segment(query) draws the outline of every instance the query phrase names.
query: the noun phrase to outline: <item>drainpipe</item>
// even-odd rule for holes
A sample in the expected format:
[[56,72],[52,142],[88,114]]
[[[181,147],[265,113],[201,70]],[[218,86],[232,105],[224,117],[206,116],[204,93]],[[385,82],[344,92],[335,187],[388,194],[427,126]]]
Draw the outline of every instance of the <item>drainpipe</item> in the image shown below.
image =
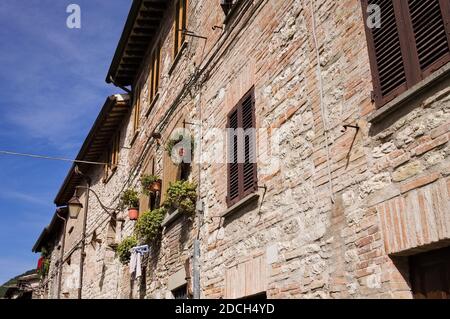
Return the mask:
[[62,241],[61,254],[60,259],[59,272],[58,285],[57,294],[57,298],[60,299],[61,289],[62,285],[63,267],[64,262],[65,244],[66,231],[67,223],[67,219],[59,215],[59,208],[56,213],[57,217],[63,221],[64,223]]
[[83,275],[84,266],[85,254],[86,231],[89,199],[89,191],[91,184],[90,180],[88,178],[87,185],[87,189],[85,193],[85,199],[84,212],[83,225],[82,238],[80,258],[80,267],[79,280],[78,295],[78,299],[82,299],[82,295]]
[[200,293],[200,266],[199,262],[200,254],[200,242],[197,238],[194,242],[194,248],[193,269],[193,289],[194,299],[200,299],[201,294]]

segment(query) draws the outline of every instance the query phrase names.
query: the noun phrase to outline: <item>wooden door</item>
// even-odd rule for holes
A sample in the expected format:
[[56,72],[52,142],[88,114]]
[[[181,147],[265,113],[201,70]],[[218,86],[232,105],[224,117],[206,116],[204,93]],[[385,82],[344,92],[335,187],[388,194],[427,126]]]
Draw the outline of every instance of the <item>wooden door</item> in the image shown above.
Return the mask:
[[411,257],[410,262],[411,284],[414,298],[419,299],[450,299],[450,247],[441,249]]

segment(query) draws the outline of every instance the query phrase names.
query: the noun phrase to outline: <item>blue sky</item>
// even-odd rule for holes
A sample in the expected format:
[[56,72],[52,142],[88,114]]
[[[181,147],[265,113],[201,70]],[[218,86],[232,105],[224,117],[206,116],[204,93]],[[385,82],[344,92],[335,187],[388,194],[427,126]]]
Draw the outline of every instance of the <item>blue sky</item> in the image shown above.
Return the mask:
[[[71,158],[75,157],[95,118],[108,95],[122,92],[111,85],[107,85],[104,80],[121,33],[132,1],[128,0],[0,0],[0,150],[4,150]],[[0,284],[25,271],[36,267],[38,256],[30,251],[43,228],[48,224],[55,210],[53,200],[70,166],[68,163],[15,157],[0,155]],[[81,6],[81,29],[69,29],[66,25],[66,8],[71,2]]]

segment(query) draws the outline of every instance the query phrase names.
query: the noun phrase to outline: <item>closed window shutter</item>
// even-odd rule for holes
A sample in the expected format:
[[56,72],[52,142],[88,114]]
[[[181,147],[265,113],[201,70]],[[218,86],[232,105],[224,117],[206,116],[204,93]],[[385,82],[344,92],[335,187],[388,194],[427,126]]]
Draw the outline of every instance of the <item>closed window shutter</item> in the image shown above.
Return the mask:
[[[229,138],[228,156],[229,160],[228,169],[228,188],[227,205],[231,206],[248,195],[256,191],[257,187],[257,173],[255,141],[256,141],[255,126],[255,107],[253,89],[244,97],[229,115],[228,118]],[[244,133],[243,137],[238,135]],[[241,129],[238,131],[234,130]]]
[[242,107],[242,125],[245,132],[244,141],[244,151],[245,161],[243,164],[243,197],[255,191],[257,186],[256,175],[255,140],[256,139],[255,132],[255,118],[253,94],[250,94],[244,101]]
[[[228,167],[228,202],[230,206],[232,203],[236,202],[240,195],[239,190],[239,176],[238,151],[238,139],[236,135],[232,133],[230,136],[230,157]],[[228,127],[231,129],[238,129],[238,109],[237,109],[229,115],[229,123]]]
[[[449,33],[450,27],[449,19],[450,13],[450,5],[448,0],[361,0],[365,22],[374,88],[374,97],[377,107],[381,107],[450,61],[450,37]],[[381,27],[370,29],[367,23],[369,16],[367,11],[369,5],[378,5],[381,10]]]
[[[140,198],[140,206],[139,204],[140,212],[142,213],[147,211],[152,208],[150,204],[150,196],[145,194],[146,193],[142,192]],[[147,162],[143,171],[145,175],[146,174],[154,174],[154,160],[153,158]]]
[[420,68],[423,78],[440,68],[441,66],[450,61],[450,52],[449,35],[444,22],[445,7],[448,6],[448,0],[441,1],[439,0],[408,0],[409,9],[409,13],[416,43],[416,47]]
[[[400,13],[396,11],[392,0],[362,0],[365,17],[365,22],[367,34],[372,73],[373,76],[375,99],[378,106],[394,98],[407,89],[407,82],[404,60],[401,47],[399,29],[397,22]],[[368,15],[367,12],[368,5],[376,5],[380,6],[382,19],[380,28],[375,28],[371,29],[367,24]]]

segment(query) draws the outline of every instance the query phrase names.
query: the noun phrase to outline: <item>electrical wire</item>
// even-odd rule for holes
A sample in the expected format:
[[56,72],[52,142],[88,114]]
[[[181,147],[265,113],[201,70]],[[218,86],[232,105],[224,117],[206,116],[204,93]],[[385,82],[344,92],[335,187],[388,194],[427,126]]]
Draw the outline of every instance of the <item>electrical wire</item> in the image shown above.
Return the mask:
[[86,161],[80,160],[76,160],[65,158],[60,157],[56,157],[41,155],[32,154],[15,152],[0,150],[0,155],[5,155],[18,156],[32,158],[38,159],[42,159],[58,161],[62,161],[75,163],[79,163],[97,165],[108,165],[107,163],[101,162]]

